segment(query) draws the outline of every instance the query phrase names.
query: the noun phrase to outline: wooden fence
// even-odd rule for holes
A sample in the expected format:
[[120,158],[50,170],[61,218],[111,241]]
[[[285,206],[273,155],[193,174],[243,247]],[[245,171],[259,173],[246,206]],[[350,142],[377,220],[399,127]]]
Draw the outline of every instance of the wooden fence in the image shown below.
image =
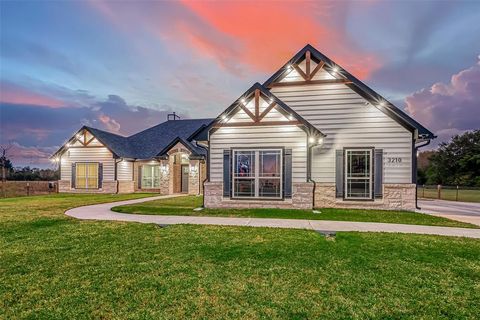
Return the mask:
[[58,183],[55,181],[50,182],[48,181],[8,181],[4,182],[0,181],[0,197],[6,198],[9,197],[32,196],[33,195],[42,195],[54,193],[58,193]]
[[476,202],[480,202],[480,188],[471,187],[455,186],[431,185],[417,185],[417,194],[419,198],[426,198],[448,200],[453,201]]

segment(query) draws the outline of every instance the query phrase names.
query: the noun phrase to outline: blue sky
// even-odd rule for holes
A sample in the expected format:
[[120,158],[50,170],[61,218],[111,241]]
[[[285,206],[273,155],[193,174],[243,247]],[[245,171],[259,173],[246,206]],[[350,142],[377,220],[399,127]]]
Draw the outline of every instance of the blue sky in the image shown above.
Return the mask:
[[378,92],[409,113],[439,136],[434,146],[456,134],[480,127],[478,117],[471,116],[480,112],[480,23],[480,2],[341,1],[329,2],[233,2],[73,1],[69,2],[39,1],[1,1],[0,6],[0,144],[13,144],[12,159],[15,165],[48,166],[48,155],[83,124],[123,134],[130,134],[165,120],[167,112],[175,111],[185,117],[215,117],[254,82],[262,82],[308,42],[365,82]]

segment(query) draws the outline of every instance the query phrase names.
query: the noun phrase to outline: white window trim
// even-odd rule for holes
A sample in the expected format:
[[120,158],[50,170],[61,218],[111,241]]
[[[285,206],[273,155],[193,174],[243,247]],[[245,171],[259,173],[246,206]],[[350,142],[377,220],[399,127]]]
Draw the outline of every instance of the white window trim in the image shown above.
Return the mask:
[[[141,185],[141,189],[147,189],[145,190],[152,189],[158,189],[160,188],[161,170],[160,165],[153,164],[145,164],[147,165],[142,165]],[[151,170],[151,179],[150,177],[152,187],[148,187],[144,186],[144,174],[143,174],[146,167],[149,167]],[[159,183],[158,187],[155,187],[154,184],[154,171],[156,166],[160,167],[159,168]]]
[[[231,174],[231,197],[237,199],[257,199],[276,200],[283,199],[283,176],[284,172],[283,167],[283,149],[275,148],[265,148],[257,149],[251,148],[253,149],[232,149],[232,156],[231,163],[232,167]],[[260,151],[280,151],[280,177],[260,177]],[[254,157],[255,164],[253,177],[239,178],[235,177],[235,156],[236,152],[254,152],[255,159]],[[279,197],[271,197],[259,196],[259,183],[261,179],[280,179],[280,190]],[[254,179],[254,190],[255,194],[254,197],[239,196],[235,196],[235,179],[242,180]]]
[[[344,151],[344,199],[349,200],[373,200],[373,149],[369,148],[346,148]],[[350,178],[348,176],[348,172],[347,168],[348,164],[348,153],[354,151],[365,151],[369,152],[370,157],[369,166],[369,178],[364,177]],[[369,197],[348,197],[348,180],[367,180],[368,178],[369,184]]]

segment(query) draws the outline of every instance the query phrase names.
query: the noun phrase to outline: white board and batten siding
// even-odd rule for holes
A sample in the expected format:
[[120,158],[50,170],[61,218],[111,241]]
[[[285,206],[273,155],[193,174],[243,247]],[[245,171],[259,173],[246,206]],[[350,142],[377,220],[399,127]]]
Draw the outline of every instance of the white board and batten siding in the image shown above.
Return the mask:
[[223,181],[223,151],[233,148],[267,148],[282,147],[286,149],[292,149],[292,182],[306,182],[307,142],[306,133],[300,128],[296,126],[285,125],[283,126],[259,126],[237,127],[221,127],[210,135],[210,181],[215,182],[219,182]]
[[61,180],[65,180],[70,181],[71,179],[72,167],[72,163],[85,162],[97,162],[103,164],[103,181],[114,181],[115,169],[114,170],[115,161],[111,152],[105,147],[95,146],[97,147],[71,147],[61,155]]
[[[383,149],[384,169],[384,183],[412,183],[412,135],[409,131],[371,104],[366,104],[366,100],[344,84],[310,84],[312,85],[274,87],[271,91],[298,113],[327,136],[322,147],[314,149],[312,161],[312,177],[316,182],[325,183],[335,183],[335,150],[347,147],[371,147]],[[401,163],[390,162],[389,158],[401,159]]]

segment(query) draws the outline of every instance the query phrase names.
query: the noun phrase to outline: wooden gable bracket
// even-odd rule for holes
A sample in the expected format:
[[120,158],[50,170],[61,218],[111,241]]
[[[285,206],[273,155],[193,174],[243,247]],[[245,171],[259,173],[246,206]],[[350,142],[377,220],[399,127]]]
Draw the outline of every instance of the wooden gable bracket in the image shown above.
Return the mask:
[[316,80],[312,80],[315,75],[325,66],[325,62],[320,60],[313,70],[311,68],[311,53],[308,49],[305,54],[306,69],[305,72],[297,65],[299,64],[294,64],[293,67],[300,75],[304,80],[300,81],[278,82],[286,76],[286,74],[279,79],[276,82],[269,85],[268,88],[276,87],[281,86],[300,85],[313,84],[334,84],[338,83],[349,84],[352,82],[345,79],[336,79]]

